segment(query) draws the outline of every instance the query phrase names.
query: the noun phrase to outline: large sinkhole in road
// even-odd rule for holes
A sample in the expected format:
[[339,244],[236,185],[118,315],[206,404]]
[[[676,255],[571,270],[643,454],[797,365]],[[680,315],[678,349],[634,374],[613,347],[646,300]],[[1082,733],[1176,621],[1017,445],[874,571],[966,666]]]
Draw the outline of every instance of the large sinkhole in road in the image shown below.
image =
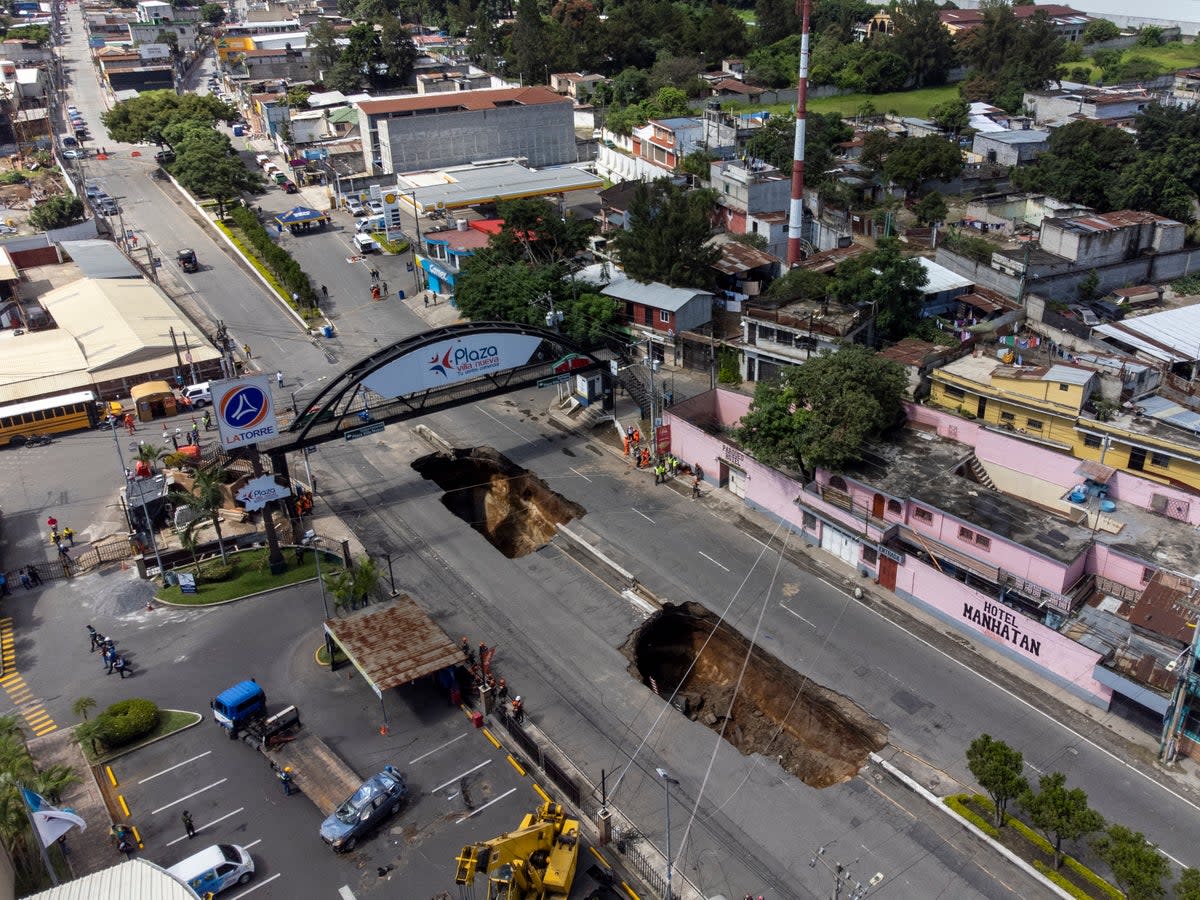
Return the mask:
[[493,448],[484,446],[431,454],[417,459],[411,465],[423,477],[434,482],[445,491],[442,502],[453,513],[483,535],[499,551],[509,558],[520,557],[537,549],[550,541],[556,532],[556,525],[584,515],[587,510],[549,488],[546,483]]
[[719,733],[724,723],[724,738],[744,754],[758,753],[777,761],[783,768],[812,787],[823,788],[851,779],[866,762],[869,754],[886,746],[888,728],[846,697],[810,681],[756,646],[752,652],[735,699],[733,694],[751,642],[697,603],[678,605],[667,604],[631,636],[624,649],[631,661],[630,672],[667,699],[678,689],[674,704],[688,717]]

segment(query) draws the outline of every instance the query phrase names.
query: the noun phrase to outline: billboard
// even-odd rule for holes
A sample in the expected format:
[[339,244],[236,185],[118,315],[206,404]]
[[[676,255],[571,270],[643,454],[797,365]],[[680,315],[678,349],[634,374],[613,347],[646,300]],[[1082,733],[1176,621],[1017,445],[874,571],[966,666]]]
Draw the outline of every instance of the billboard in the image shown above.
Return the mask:
[[530,363],[542,341],[541,337],[506,333],[482,333],[443,341],[412,351],[380,368],[361,381],[366,387],[382,397],[392,398],[423,390],[434,389],[458,382],[519,367]]
[[227,450],[256,444],[260,441],[276,438],[279,433],[270,388],[270,377],[265,374],[212,382],[210,386],[214,411],[222,447]]

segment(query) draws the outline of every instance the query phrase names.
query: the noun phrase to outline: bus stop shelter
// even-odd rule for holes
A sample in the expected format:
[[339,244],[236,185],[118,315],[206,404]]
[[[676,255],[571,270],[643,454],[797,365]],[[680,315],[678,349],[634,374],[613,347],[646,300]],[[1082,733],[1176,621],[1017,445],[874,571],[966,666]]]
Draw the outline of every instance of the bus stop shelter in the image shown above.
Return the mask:
[[409,596],[401,594],[388,606],[363,609],[343,618],[330,618],[323,623],[325,631],[381,700],[385,729],[387,725],[386,707],[383,702],[383,692],[448,668],[466,663],[465,652]]

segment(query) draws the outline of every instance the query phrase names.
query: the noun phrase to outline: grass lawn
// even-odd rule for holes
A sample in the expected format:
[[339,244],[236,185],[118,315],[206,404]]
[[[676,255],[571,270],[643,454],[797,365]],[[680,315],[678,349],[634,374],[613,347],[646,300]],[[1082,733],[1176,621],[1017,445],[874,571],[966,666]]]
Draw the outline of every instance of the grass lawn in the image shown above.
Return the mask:
[[[866,103],[870,102],[878,113],[894,112],[902,116],[927,117],[929,108],[959,96],[957,84],[899,92],[873,95],[857,93],[808,100],[808,112],[827,114],[836,112],[844,116],[856,116]],[[761,104],[740,103],[730,105],[722,104],[723,109],[736,107],[736,111],[745,112],[767,109],[774,115],[790,115],[794,112],[791,104],[770,104],[765,107]]]
[[159,723],[151,733],[133,744],[96,754],[88,743],[81,741],[80,746],[91,765],[100,765],[118,756],[123,755],[147,744],[188,727],[202,720],[202,716],[197,713],[175,710],[160,709]]
[[[267,563],[268,550],[264,548],[229,554],[229,559],[234,571],[227,579],[205,583],[202,578],[197,578],[197,593],[184,595],[178,586],[167,586],[156,593],[158,599],[182,605],[206,605],[223,602],[263,591],[315,578],[316,568],[314,551],[305,550],[303,564],[297,566],[294,551],[284,550],[285,572],[278,576],[272,575]],[[329,571],[342,565],[341,557],[325,552],[322,559],[322,571]],[[178,571],[191,571],[193,567],[185,566]]]

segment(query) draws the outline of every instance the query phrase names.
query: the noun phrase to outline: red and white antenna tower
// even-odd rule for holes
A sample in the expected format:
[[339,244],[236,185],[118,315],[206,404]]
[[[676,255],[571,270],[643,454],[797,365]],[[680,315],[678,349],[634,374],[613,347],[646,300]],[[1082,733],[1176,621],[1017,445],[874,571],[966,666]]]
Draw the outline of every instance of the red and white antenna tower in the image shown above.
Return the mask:
[[801,261],[803,241],[805,139],[808,78],[810,48],[810,24],[811,0],[797,0],[801,13],[802,25],[796,112],[796,121],[788,230],[787,264],[790,269]]

